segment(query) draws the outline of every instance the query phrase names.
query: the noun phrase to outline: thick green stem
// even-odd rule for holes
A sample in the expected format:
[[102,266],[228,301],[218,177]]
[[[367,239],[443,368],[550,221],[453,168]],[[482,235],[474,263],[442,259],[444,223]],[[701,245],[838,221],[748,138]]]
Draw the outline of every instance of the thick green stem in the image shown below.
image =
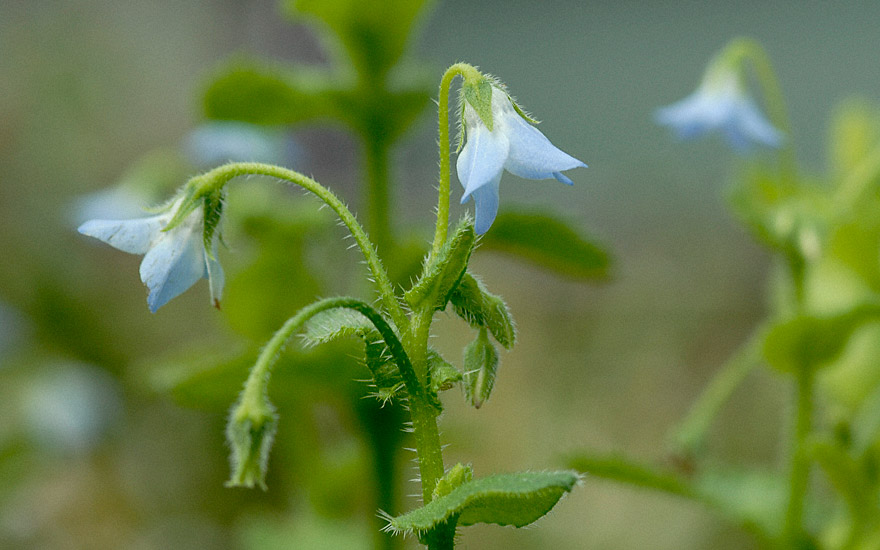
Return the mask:
[[[431,400],[427,390],[417,396],[410,395],[410,406],[419,464],[423,501],[426,504],[432,500],[433,491],[438,481],[445,473],[437,421],[439,410]],[[408,351],[420,382],[426,389],[428,385],[427,343],[433,311],[425,308],[414,313],[411,320],[411,331],[409,335]]]
[[436,257],[446,240],[448,232],[450,204],[450,172],[451,174],[449,123],[449,97],[451,84],[456,76],[462,76],[465,80],[482,78],[481,74],[471,65],[464,63],[456,63],[447,69],[441,80],[438,102],[438,134],[440,173],[439,171],[437,216],[434,241],[432,245],[431,258]]
[[[214,169],[190,181],[192,196],[198,198],[220,189],[233,178],[246,175],[261,175],[283,180],[306,189],[317,196],[335,211],[341,220],[348,228],[364,256],[384,306],[394,322],[403,331],[408,325],[408,320],[398,300],[386,271],[382,264],[375,247],[353,214],[337,196],[316,181],[297,172],[274,165],[248,162],[249,163],[232,163]],[[187,201],[179,208],[184,209]]]
[[794,419],[795,423],[791,440],[789,479],[789,489],[783,534],[783,540],[793,548],[802,537],[804,533],[803,528],[804,507],[808,488],[811,462],[807,445],[809,436],[812,429],[814,373],[810,365],[804,365],[797,375],[796,386],[796,397],[794,411]]

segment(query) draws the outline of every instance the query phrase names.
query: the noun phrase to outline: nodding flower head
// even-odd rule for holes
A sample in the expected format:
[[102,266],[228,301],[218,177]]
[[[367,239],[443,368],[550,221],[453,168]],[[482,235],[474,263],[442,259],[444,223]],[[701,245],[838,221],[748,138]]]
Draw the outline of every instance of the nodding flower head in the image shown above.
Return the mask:
[[[79,233],[99,239],[124,252],[144,255],[140,268],[141,279],[149,289],[148,306],[153,313],[197,282],[202,276],[209,279],[212,303],[218,308],[224,285],[224,274],[217,258],[217,244],[219,240],[219,231],[215,230],[219,217],[205,215],[206,208],[204,203],[196,207],[178,223],[169,229],[169,224],[183,201],[180,197],[159,214],[153,216],[126,220],[89,220],[78,228]],[[219,214],[220,201],[214,204],[215,214]],[[206,224],[210,231],[205,231]]]
[[655,114],[656,122],[671,129],[679,139],[695,139],[715,130],[723,134],[729,144],[738,152],[748,152],[755,144],[772,148],[780,147],[784,135],[766,119],[750,96],[744,90],[742,80],[735,67],[726,66],[717,62],[711,66],[698,89],[687,97],[675,103],[657,110]]
[[[504,170],[521,177],[531,179],[555,179],[570,186],[573,182],[560,172],[574,168],[587,166],[583,162],[567,154],[556,147],[524,117],[505,91],[492,84],[490,93],[491,108],[478,113],[479,106],[475,107],[465,98],[463,126],[466,132],[466,142],[457,159],[457,173],[464,190],[461,202],[465,204],[472,196],[475,203],[475,229],[478,234],[483,234],[489,229],[497,214],[499,202],[499,183]],[[491,130],[487,123],[486,116],[490,118]]]

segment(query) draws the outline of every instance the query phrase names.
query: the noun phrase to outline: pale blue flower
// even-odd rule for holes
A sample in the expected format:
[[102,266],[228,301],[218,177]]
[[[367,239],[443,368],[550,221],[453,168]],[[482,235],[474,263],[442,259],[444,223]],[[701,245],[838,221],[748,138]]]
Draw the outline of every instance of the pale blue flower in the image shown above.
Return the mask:
[[217,259],[218,230],[213,231],[210,253],[206,250],[204,240],[204,206],[199,206],[177,225],[168,231],[164,231],[182,200],[178,199],[168,208],[158,215],[128,220],[91,220],[78,227],[79,233],[99,239],[122,251],[134,254],[143,254],[144,258],[140,266],[140,277],[149,290],[148,302],[149,308],[153,312],[186,290],[203,277],[208,277],[212,302],[218,308],[224,285],[224,273]]
[[257,162],[283,165],[291,163],[298,154],[296,145],[283,130],[235,121],[210,121],[202,124],[192,131],[183,141],[183,149],[196,167],[205,169],[229,162]]
[[762,114],[755,103],[744,91],[737,75],[733,71],[721,74],[716,74],[706,79],[694,93],[677,103],[658,109],[655,114],[656,122],[671,129],[681,139],[689,139],[696,138],[715,130],[721,132],[732,147],[741,152],[747,151],[755,144],[775,148],[780,146],[784,136]]
[[457,159],[457,173],[464,190],[461,202],[465,204],[472,196],[475,203],[475,229],[478,234],[483,234],[489,229],[497,214],[499,202],[499,185],[503,170],[523,178],[534,179],[554,179],[572,186],[572,181],[560,172],[578,167],[586,167],[584,163],[557,148],[515,109],[509,96],[503,90],[493,87],[491,101],[493,130],[489,129],[471,105],[465,102],[464,118],[467,140]]

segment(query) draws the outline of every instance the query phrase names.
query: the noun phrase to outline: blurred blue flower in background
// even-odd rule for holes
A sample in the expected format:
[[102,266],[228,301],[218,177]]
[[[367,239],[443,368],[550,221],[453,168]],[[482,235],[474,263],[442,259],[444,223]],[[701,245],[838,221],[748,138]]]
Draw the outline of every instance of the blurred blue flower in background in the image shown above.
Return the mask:
[[711,69],[698,89],[694,93],[680,101],[657,110],[655,115],[656,122],[671,129],[679,139],[694,139],[716,130],[722,133],[730,145],[738,152],[747,152],[755,144],[775,148],[782,144],[783,136],[763,115],[754,102],[744,91],[738,75],[732,70],[715,70]]
[[187,156],[194,165],[200,169],[205,169],[229,162],[257,162],[284,165],[288,164],[298,156],[297,146],[284,130],[233,121],[210,121],[202,124],[190,133],[184,140],[182,146]]
[[124,252],[145,255],[140,267],[140,278],[150,290],[147,302],[152,313],[204,277],[209,279],[212,303],[218,308],[224,285],[224,274],[217,258],[218,231],[213,232],[210,252],[206,249],[204,239],[204,206],[199,206],[177,225],[169,230],[165,231],[182,199],[178,199],[158,215],[128,220],[91,220],[78,227],[79,233],[99,239]]
[[572,186],[572,181],[560,172],[578,167],[587,167],[584,163],[557,148],[516,110],[508,94],[493,86],[491,99],[493,130],[489,129],[471,105],[466,102],[464,112],[464,124],[467,134],[467,140],[457,159],[457,172],[460,181],[465,190],[461,200],[462,205],[473,196],[475,204],[475,230],[479,235],[488,231],[497,214],[499,203],[499,185],[503,170],[527,179],[554,179]]
[[38,375],[27,388],[20,403],[23,425],[29,436],[42,447],[55,452],[76,454],[89,451],[102,440],[112,426],[118,423],[123,412],[122,401],[118,384],[109,374],[94,366],[76,362],[64,362],[51,365]]

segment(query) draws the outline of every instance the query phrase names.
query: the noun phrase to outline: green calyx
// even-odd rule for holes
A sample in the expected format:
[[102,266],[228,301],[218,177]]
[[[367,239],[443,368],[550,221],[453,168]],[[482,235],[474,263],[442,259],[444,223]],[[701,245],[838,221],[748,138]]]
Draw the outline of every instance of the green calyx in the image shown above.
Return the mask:
[[277,429],[277,415],[265,394],[258,403],[253,403],[244,398],[233,410],[227,429],[227,439],[232,451],[230,458],[232,473],[226,484],[227,486],[252,488],[256,485],[266,490],[265,478],[269,455]]
[[472,107],[489,130],[493,131],[493,114],[492,110],[493,82],[480,74],[478,78],[466,78],[462,86],[462,92],[464,100]]
[[421,307],[427,307],[437,310],[443,310],[465,271],[476,240],[476,234],[471,220],[466,218],[460,222],[453,235],[443,246],[436,258],[428,260],[418,281],[406,292],[404,296],[408,304],[415,309]]

